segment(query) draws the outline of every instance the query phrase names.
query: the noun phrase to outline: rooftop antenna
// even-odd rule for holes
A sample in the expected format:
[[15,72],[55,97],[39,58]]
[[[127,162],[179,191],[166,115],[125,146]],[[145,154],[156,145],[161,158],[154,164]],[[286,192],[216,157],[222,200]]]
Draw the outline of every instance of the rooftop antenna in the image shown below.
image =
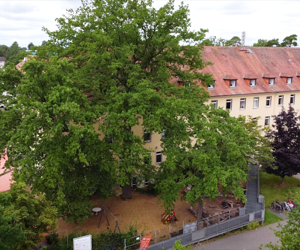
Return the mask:
[[245,43],[245,31],[243,31],[242,34],[241,44],[244,49]]

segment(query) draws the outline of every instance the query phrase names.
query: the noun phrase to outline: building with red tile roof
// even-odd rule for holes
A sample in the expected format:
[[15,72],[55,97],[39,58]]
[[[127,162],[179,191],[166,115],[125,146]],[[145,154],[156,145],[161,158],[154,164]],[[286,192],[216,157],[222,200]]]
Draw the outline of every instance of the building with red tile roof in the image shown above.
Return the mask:
[[277,115],[283,107],[287,108],[290,102],[298,112],[300,108],[300,48],[274,47],[254,47],[248,48],[232,47],[209,46],[204,48],[203,53],[203,60],[212,62],[213,64],[206,67],[202,72],[212,74],[215,80],[215,86],[211,86],[207,88],[210,94],[212,103],[217,107],[222,107],[228,109],[233,116],[244,115],[250,115],[254,117],[260,117],[259,124],[268,126],[271,122],[273,115]]

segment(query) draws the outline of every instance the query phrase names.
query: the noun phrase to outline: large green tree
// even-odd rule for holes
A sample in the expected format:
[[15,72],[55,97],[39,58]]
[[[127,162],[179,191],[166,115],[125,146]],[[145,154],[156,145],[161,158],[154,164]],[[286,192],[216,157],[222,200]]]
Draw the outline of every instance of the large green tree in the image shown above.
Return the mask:
[[[41,234],[55,229],[57,225],[57,210],[42,194],[36,195],[32,194],[26,187],[25,183],[15,183],[11,185],[11,190],[7,193],[0,193],[0,208],[3,212],[0,217],[4,223],[0,225],[1,234],[0,237],[0,243],[1,249],[29,250],[34,248],[41,239]],[[6,247],[8,248],[2,248],[2,246]]]
[[[217,176],[222,176],[221,181],[226,180],[224,186],[228,184],[241,197],[240,179],[245,180],[247,173],[247,162],[244,158],[248,149],[247,144],[249,140],[242,125],[234,118],[230,118],[227,112],[220,110],[212,110],[204,104],[210,96],[199,84],[206,85],[213,84],[213,78],[208,74],[199,73],[208,63],[201,59],[201,43],[205,37],[206,30],[191,31],[188,7],[182,4],[175,10],[174,1],[170,1],[158,10],[154,9],[150,0],[115,0],[97,1],[82,1],[82,7],[75,11],[70,10],[65,17],[57,19],[59,30],[52,32],[45,29],[49,36],[49,42],[38,49],[38,55],[23,66],[22,71],[26,74],[21,74],[11,67],[1,73],[0,78],[4,83],[1,87],[11,93],[7,98],[11,109],[0,114],[0,144],[3,150],[6,145],[9,158],[7,164],[15,167],[14,179],[24,181],[36,192],[41,191],[59,207],[59,214],[75,220],[89,216],[91,205],[88,198],[95,189],[101,198],[110,197],[112,186],[117,183],[123,186],[129,184],[133,176],[139,175],[148,180],[157,179],[158,187],[163,185],[157,177],[165,178],[162,173],[188,171],[187,168],[202,168],[204,153],[209,150],[213,154],[211,160],[218,162],[219,151],[226,162],[221,173],[217,173],[222,167],[218,164],[208,175],[210,163],[204,166],[208,172],[203,173],[197,178]],[[141,159],[149,153],[142,136],[132,132],[136,126],[141,126],[149,133],[161,133],[165,131],[166,136],[162,141],[162,152],[164,161],[159,168]],[[219,182],[213,178],[209,189],[201,184],[204,189],[193,200],[200,198],[205,193],[214,197]],[[175,198],[171,202],[162,191],[162,196],[168,208]],[[191,136],[195,138],[200,147],[194,147]],[[215,127],[224,121],[224,129]],[[218,141],[210,148],[209,140]],[[194,159],[183,163],[181,168],[181,159]],[[230,139],[228,129],[234,134]],[[172,184],[171,175],[166,180]],[[237,142],[233,142],[234,138],[241,138]],[[166,170],[158,174],[157,169]],[[114,143],[107,143],[109,137]],[[225,145],[233,146],[227,150]],[[213,135],[208,134],[211,128]],[[186,185],[190,182],[184,179]]]

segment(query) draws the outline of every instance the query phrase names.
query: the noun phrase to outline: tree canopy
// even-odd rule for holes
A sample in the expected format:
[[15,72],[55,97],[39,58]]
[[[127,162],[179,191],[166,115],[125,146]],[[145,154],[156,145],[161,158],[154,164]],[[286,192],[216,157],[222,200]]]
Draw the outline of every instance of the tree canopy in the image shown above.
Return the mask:
[[272,153],[274,158],[274,163],[270,166],[265,166],[265,171],[268,173],[277,175],[284,179],[285,176],[292,176],[300,173],[300,153],[299,149],[300,141],[300,118],[297,114],[293,107],[290,105],[288,110],[283,109],[277,116],[274,116],[274,125],[272,125],[274,129],[267,133],[266,137],[271,140]]
[[[243,191],[240,186],[240,180],[245,180],[247,175],[247,161],[245,157],[249,152],[249,146],[253,143],[242,124],[235,118],[230,117],[228,112],[205,105],[210,95],[198,85],[208,86],[214,82],[212,76],[199,71],[209,64],[201,59],[202,45],[206,30],[192,31],[189,16],[189,8],[182,3],[175,10],[174,1],[170,1],[158,10],[153,8],[150,0],[108,0],[104,1],[85,1],[77,11],[69,10],[67,15],[57,19],[58,30],[52,32],[44,28],[51,40],[38,49],[38,54],[22,67],[23,74],[10,65],[5,71],[0,73],[1,89],[8,91],[6,106],[12,106],[7,112],[0,112],[0,144],[2,151],[6,146],[8,158],[7,166],[14,166],[14,180],[23,181],[29,185],[34,193],[41,192],[58,207],[59,215],[76,221],[90,216],[91,204],[89,198],[94,191],[102,198],[109,197],[114,184],[126,185],[130,183],[133,176],[141,176],[147,180],[157,180],[157,185],[167,209],[173,204],[178,187],[203,179],[188,196],[188,200],[195,201],[205,194],[214,197],[218,191],[219,183],[224,181],[224,188],[235,192],[238,197],[242,197]],[[131,132],[137,127],[141,127],[149,133],[159,133],[166,132],[166,137],[161,140],[162,152],[164,161],[159,167],[142,160],[150,151],[155,152],[154,148],[148,148],[141,134]],[[165,195],[165,189],[173,192],[170,197]],[[108,143],[106,138],[113,138],[113,143]],[[175,178],[180,178],[180,184],[176,185]],[[159,178],[165,178],[165,182],[161,182]],[[183,171],[187,179],[183,178]]]
[[297,43],[297,35],[295,34],[288,36],[284,38],[281,44],[282,47],[290,47],[299,45]]
[[[274,229],[275,236],[279,238],[278,242],[279,244],[270,243],[265,245],[264,247],[273,250],[282,250],[299,249],[300,247],[300,229],[299,225],[300,215],[300,207],[299,205],[295,208],[293,208],[293,211],[287,214],[287,224],[283,225],[279,223],[277,227],[278,229],[279,230]],[[299,194],[297,198],[297,204],[299,204]],[[262,249],[262,246],[259,248]]]
[[228,39],[225,43],[225,46],[241,46],[241,39],[237,36],[232,37],[229,41]]
[[44,196],[40,195],[36,196],[26,189],[26,185],[23,183],[15,183],[11,185],[11,190],[7,193],[0,193],[0,219],[3,223],[0,224],[0,243],[1,249],[14,249],[18,250],[29,249],[33,249],[41,240],[40,236],[41,234],[55,229],[57,225],[57,209],[48,201],[46,201]]

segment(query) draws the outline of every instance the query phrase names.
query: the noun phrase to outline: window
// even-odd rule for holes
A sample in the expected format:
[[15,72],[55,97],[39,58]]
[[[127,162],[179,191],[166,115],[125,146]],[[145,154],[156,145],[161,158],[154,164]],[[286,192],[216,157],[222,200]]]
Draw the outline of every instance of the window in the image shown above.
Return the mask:
[[290,104],[293,104],[291,105],[295,104],[295,96],[293,93],[290,97]]
[[215,109],[217,109],[218,103],[218,101],[216,100],[212,100],[211,103]]
[[156,152],[156,164],[160,164],[162,161],[162,153],[160,152]]
[[253,108],[255,109],[259,107],[259,97],[254,97],[253,102]]
[[270,86],[275,85],[275,78],[269,78],[269,84]]
[[144,128],[144,141],[147,142],[151,142],[151,133],[147,132],[146,128],[145,130]]
[[106,135],[105,137],[105,141],[110,144],[113,143],[113,136],[111,135]]
[[227,100],[226,101],[226,110],[231,110],[232,106],[232,101],[233,100],[229,99]]
[[269,126],[270,122],[270,116],[266,116],[265,119],[265,124],[263,125],[268,126]]
[[288,85],[292,84],[292,77],[287,77],[287,83]]
[[281,106],[283,105],[283,95],[280,95],[278,98],[278,105]]
[[209,91],[210,89],[214,89],[215,84],[215,80],[214,82],[214,85],[212,84],[211,83],[208,87]]
[[245,109],[246,107],[246,98],[241,98],[240,101],[240,109]]
[[255,87],[256,85],[256,79],[250,79],[250,85],[251,87]]
[[161,136],[162,139],[166,138],[166,130],[164,128],[162,131],[162,135],[161,133],[162,137]]
[[230,80],[230,88],[235,88],[236,86],[236,80]]
[[269,96],[270,97],[266,97],[266,107],[271,107],[271,97]]

